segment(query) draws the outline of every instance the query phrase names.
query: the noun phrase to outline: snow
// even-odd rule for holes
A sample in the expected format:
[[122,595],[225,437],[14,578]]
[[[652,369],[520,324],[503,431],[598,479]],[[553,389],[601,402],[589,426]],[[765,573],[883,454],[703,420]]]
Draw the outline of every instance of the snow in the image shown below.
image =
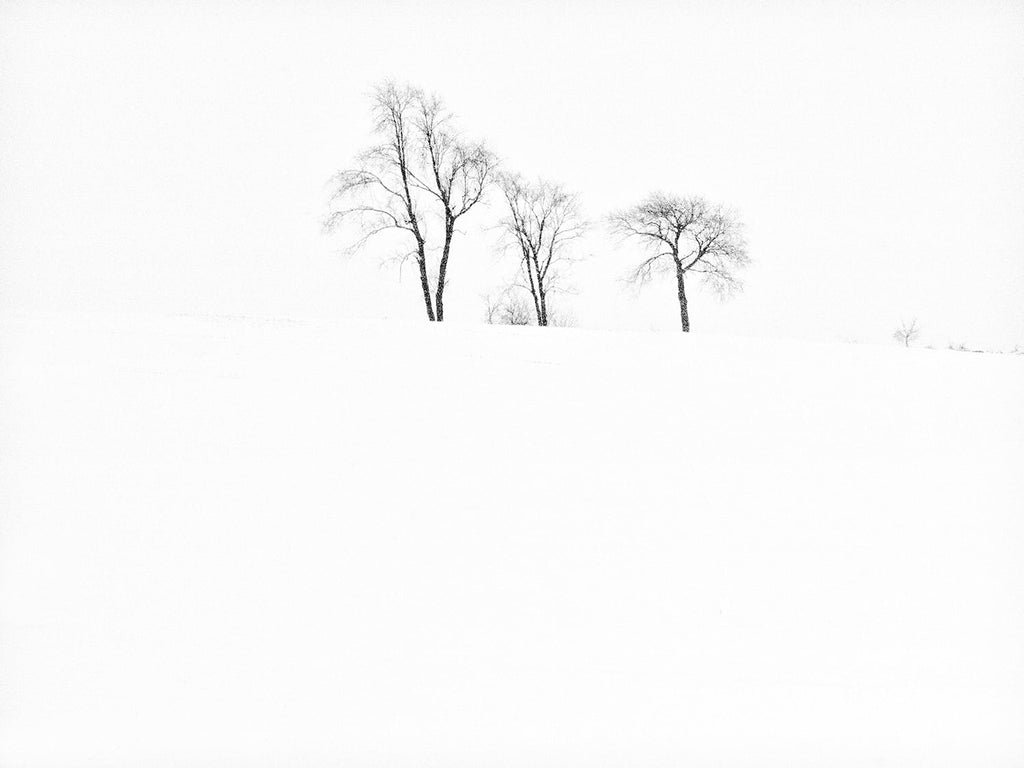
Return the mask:
[[530,766],[1012,766],[1024,761],[1024,357],[885,347],[793,343],[713,336],[474,326],[231,318],[123,318],[18,316],[3,320],[0,344],[0,764],[7,768],[95,766]]

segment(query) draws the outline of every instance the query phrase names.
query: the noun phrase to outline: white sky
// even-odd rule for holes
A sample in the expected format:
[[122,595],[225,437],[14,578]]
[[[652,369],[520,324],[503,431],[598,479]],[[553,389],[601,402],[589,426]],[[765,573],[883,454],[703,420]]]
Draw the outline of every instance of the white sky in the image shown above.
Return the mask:
[[[421,318],[423,310],[412,275],[377,268],[385,252],[372,248],[349,260],[338,255],[343,241],[320,234],[329,175],[370,142],[366,95],[374,82],[389,75],[443,94],[469,134],[485,138],[514,170],[550,177],[577,190],[593,220],[658,188],[730,203],[742,212],[755,265],[746,275],[747,290],[727,304],[693,290],[691,313],[694,331],[886,343],[899,319],[917,316],[925,331],[922,343],[1008,348],[1024,340],[1024,4],[1007,2],[827,3],[482,3],[443,3],[3,3],[0,17],[0,303],[12,310]],[[673,329],[678,321],[672,284],[654,284],[637,297],[616,282],[635,254],[598,226],[587,240],[572,308],[581,327]],[[512,267],[494,258],[496,200],[466,219],[467,236],[455,245],[445,309],[456,322],[480,322],[482,298]]]

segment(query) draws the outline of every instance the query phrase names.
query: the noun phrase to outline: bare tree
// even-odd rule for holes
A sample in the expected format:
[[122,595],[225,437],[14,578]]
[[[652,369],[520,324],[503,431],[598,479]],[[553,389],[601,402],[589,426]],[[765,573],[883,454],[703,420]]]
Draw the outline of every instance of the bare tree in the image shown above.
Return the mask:
[[577,196],[566,191],[558,185],[544,181],[528,182],[516,174],[502,174],[498,182],[507,203],[507,214],[499,223],[506,237],[506,245],[511,246],[518,257],[523,289],[528,291],[532,299],[537,325],[549,326],[549,296],[562,288],[565,267],[574,260],[570,252],[570,245],[584,233],[586,225],[580,214]]
[[497,297],[485,296],[485,319],[488,324],[501,325],[512,325],[525,326],[531,324],[531,316],[530,309],[527,303],[521,296],[517,295],[510,289],[505,289]]
[[559,310],[550,312],[548,318],[548,324],[553,327],[566,328],[576,327],[577,321],[575,314],[570,311],[559,309]]
[[985,353],[986,350],[971,347],[962,342],[955,344],[951,342],[947,344],[947,350],[976,353]]
[[[398,233],[404,245],[397,258],[401,263],[411,258],[418,267],[421,291],[429,321],[444,320],[444,298],[451,247],[457,221],[479,203],[497,168],[496,157],[481,144],[466,141],[451,127],[451,115],[438,97],[425,95],[419,88],[387,82],[376,87],[371,101],[375,132],[382,141],[357,156],[357,168],[340,171],[334,177],[334,189],[331,199],[332,210],[324,224],[331,231],[354,219],[361,231],[349,250],[358,250],[372,237],[389,232]],[[443,235],[439,248],[428,245],[429,220],[438,218],[443,224]],[[439,251],[436,269],[430,256]]]
[[916,318],[907,323],[906,321],[902,321],[900,326],[893,334],[893,339],[907,347],[920,336],[920,331]]
[[724,297],[743,287],[735,272],[750,263],[740,221],[735,213],[722,206],[710,204],[701,197],[684,197],[654,192],[633,208],[610,214],[609,221],[612,231],[621,237],[639,241],[649,255],[627,274],[628,281],[643,285],[657,275],[674,271],[676,282],[682,330],[689,333],[690,325],[685,285],[686,275],[692,272],[702,275],[705,284]]
[[444,317],[443,295],[447,282],[447,268],[457,221],[479,203],[487,186],[492,180],[497,168],[497,158],[481,143],[466,142],[451,127],[451,116],[438,96],[419,96],[416,123],[429,170],[423,189],[436,199],[442,210],[444,231],[436,282],[435,305],[437,320],[442,321]]

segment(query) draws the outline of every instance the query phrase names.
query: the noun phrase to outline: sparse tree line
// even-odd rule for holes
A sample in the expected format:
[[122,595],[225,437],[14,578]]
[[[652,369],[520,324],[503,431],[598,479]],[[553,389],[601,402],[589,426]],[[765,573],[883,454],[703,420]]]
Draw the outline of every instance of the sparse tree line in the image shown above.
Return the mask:
[[[903,320],[893,333],[892,337],[898,343],[908,348],[920,337],[921,329],[917,319],[913,317],[911,321]],[[1017,345],[1008,350],[989,350],[973,348],[962,342],[957,343],[949,342],[946,348],[952,351],[980,353],[1015,354],[1024,354],[1024,347]],[[935,349],[933,345],[928,345],[925,349]]]
[[[501,167],[498,157],[482,142],[467,139],[455,128],[453,118],[441,99],[412,86],[386,82],[375,87],[370,103],[377,143],[356,156],[355,167],[337,172],[332,181],[331,209],[324,226],[329,231],[344,229],[352,234],[348,250],[358,250],[374,237],[391,233],[401,245],[395,258],[400,263],[413,262],[418,273],[420,293],[428,321],[445,320],[445,295],[460,223],[493,191],[504,212],[499,224],[503,248],[518,260],[518,279],[495,297],[486,298],[485,319],[493,323],[547,326],[569,324],[572,318],[552,305],[556,296],[567,289],[568,272],[579,257],[577,243],[592,226],[582,214],[578,196],[559,184],[543,180],[531,180]],[[750,263],[739,217],[732,210],[697,197],[686,197],[656,192],[630,207],[603,217],[608,231],[635,246],[641,257],[625,277],[639,286],[662,274],[674,274],[682,331],[691,330],[686,288],[690,275],[697,275],[719,295],[726,296],[742,287],[737,272]]]
[[[593,226],[583,215],[578,195],[551,181],[528,179],[502,166],[497,155],[482,142],[468,139],[455,127],[453,116],[440,98],[413,86],[386,82],[374,88],[371,99],[372,128],[378,142],[356,156],[354,167],[335,173],[325,225],[327,231],[345,230],[349,234],[348,251],[360,250],[370,239],[390,233],[399,246],[394,260],[401,264],[412,262],[418,274],[419,292],[428,321],[445,320],[445,297],[461,224],[489,194],[504,211],[498,223],[502,250],[516,259],[519,276],[495,295],[485,296],[484,319],[493,324],[555,326],[573,324],[571,315],[555,305],[557,296],[569,290],[569,271],[580,258],[578,243]],[[723,298],[742,288],[738,273],[751,263],[737,212],[699,197],[653,192],[633,206],[603,216],[604,231],[633,246],[636,259],[623,277],[639,287],[662,275],[674,277],[682,331],[691,330],[687,287],[694,276]],[[902,322],[892,335],[896,342],[908,348],[918,340],[921,330],[916,319]],[[963,344],[949,343],[949,350],[978,351]],[[1010,353],[1023,353],[1017,346]]]

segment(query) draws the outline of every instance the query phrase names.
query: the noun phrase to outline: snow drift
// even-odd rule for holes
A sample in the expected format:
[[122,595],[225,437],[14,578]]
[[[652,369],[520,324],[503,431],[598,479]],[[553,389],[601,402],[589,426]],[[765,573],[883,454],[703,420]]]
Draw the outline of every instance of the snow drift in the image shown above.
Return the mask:
[[1024,760],[1024,359],[1007,356],[659,334],[613,334],[571,330],[198,318],[113,320],[9,318],[0,334],[0,763],[7,768],[94,766],[720,766],[1021,765]]

